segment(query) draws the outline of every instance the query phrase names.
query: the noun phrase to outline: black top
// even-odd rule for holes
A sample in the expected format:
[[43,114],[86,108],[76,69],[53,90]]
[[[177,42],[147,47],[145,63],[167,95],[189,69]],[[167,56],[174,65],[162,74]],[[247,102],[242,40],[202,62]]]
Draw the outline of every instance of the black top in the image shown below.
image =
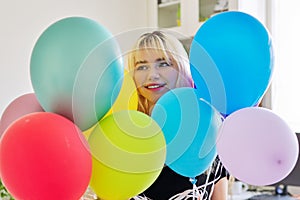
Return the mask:
[[[178,174],[168,167],[166,165],[159,176],[151,186],[147,190],[143,192],[140,196],[145,196],[151,199],[156,200],[166,200],[177,194],[184,192],[185,190],[189,190],[193,189],[193,185],[188,177],[185,177]],[[208,182],[217,183],[221,178],[228,177],[228,173],[220,162],[218,158],[214,162],[212,166],[211,173],[210,173]],[[196,177],[197,179],[196,186],[200,186],[205,184],[207,180],[207,173],[204,173]],[[210,194],[210,191],[213,184],[209,184],[206,188],[207,194]]]

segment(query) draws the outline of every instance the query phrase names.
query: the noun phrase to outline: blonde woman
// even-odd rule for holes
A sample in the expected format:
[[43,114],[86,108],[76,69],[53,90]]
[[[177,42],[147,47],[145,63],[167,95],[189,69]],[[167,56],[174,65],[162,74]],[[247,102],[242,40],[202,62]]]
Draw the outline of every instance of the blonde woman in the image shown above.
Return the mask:
[[[127,66],[129,71],[132,75],[138,91],[139,101],[138,110],[150,115],[153,108],[158,99],[169,90],[180,87],[194,87],[189,64],[188,56],[181,42],[173,36],[160,31],[153,32],[144,34],[138,39],[128,57],[128,61]],[[155,200],[176,199],[180,199],[186,192],[191,189],[192,185],[188,178],[180,175],[171,170],[169,167],[165,166],[157,180],[141,195]],[[217,158],[209,171],[197,177],[197,185],[200,191],[203,195],[203,199],[221,200],[225,200],[227,196],[227,175],[226,171],[221,164]]]

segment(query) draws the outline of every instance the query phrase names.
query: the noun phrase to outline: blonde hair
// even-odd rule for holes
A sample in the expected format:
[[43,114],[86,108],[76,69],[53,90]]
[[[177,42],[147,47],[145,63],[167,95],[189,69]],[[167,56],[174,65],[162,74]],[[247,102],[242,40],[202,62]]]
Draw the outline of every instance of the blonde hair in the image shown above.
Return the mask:
[[[156,50],[162,52],[167,60],[171,60],[177,63],[178,69],[178,77],[176,83],[176,87],[193,87],[194,85],[191,74],[189,62],[187,53],[182,44],[178,39],[171,35],[164,33],[160,31],[155,31],[150,33],[146,33],[140,36],[133,47],[131,53],[130,51],[127,57],[127,67],[129,72],[133,75],[135,67],[136,59],[136,55],[139,50]],[[147,114],[150,114],[148,100],[143,97],[143,96],[139,94],[139,101],[138,110]]]

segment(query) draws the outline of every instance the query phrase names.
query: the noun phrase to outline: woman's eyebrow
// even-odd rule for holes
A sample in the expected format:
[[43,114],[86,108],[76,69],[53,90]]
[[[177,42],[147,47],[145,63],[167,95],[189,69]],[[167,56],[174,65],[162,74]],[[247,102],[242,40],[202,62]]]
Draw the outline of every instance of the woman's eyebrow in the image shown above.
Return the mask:
[[148,62],[145,60],[140,60],[142,61],[137,61],[135,62],[135,66],[139,64],[144,64]]
[[[144,64],[149,62],[145,60],[140,60],[135,62],[135,66],[140,64]],[[154,61],[156,62],[165,61],[165,58],[158,58]]]
[[155,61],[155,62],[164,61],[165,61],[165,58],[157,58]]

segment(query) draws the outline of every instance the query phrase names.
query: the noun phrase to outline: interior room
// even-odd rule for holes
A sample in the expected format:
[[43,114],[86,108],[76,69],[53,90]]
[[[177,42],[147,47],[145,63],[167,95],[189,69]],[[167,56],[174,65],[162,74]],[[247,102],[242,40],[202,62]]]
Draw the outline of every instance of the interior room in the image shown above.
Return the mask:
[[[298,6],[300,7],[300,1],[296,0],[176,0],[80,0],[66,0],[62,1],[56,0],[36,0],[18,1],[1,1],[0,12],[1,35],[0,58],[0,66],[1,70],[0,77],[1,82],[0,87],[1,96],[0,101],[0,117],[9,104],[15,99],[21,95],[34,92],[31,81],[30,72],[30,59],[35,44],[39,37],[48,26],[61,19],[74,16],[85,17],[95,20],[109,30],[119,43],[123,53],[127,53],[139,35],[147,31],[158,29],[173,33],[183,44],[187,52],[190,52],[191,44],[197,32],[207,20],[221,13],[233,11],[238,11],[246,13],[256,18],[268,31],[271,36],[274,53],[274,69],[271,82],[258,106],[269,109],[281,117],[296,135],[300,142],[300,96],[298,78],[300,73],[298,55],[300,44],[300,30],[298,26],[300,17]],[[254,195],[272,194],[274,199],[284,199],[292,194],[300,200],[300,164],[299,160],[289,175],[275,184],[259,186],[248,184],[235,177],[229,177],[228,194],[228,200],[256,199]],[[0,200],[5,199],[0,195]]]

